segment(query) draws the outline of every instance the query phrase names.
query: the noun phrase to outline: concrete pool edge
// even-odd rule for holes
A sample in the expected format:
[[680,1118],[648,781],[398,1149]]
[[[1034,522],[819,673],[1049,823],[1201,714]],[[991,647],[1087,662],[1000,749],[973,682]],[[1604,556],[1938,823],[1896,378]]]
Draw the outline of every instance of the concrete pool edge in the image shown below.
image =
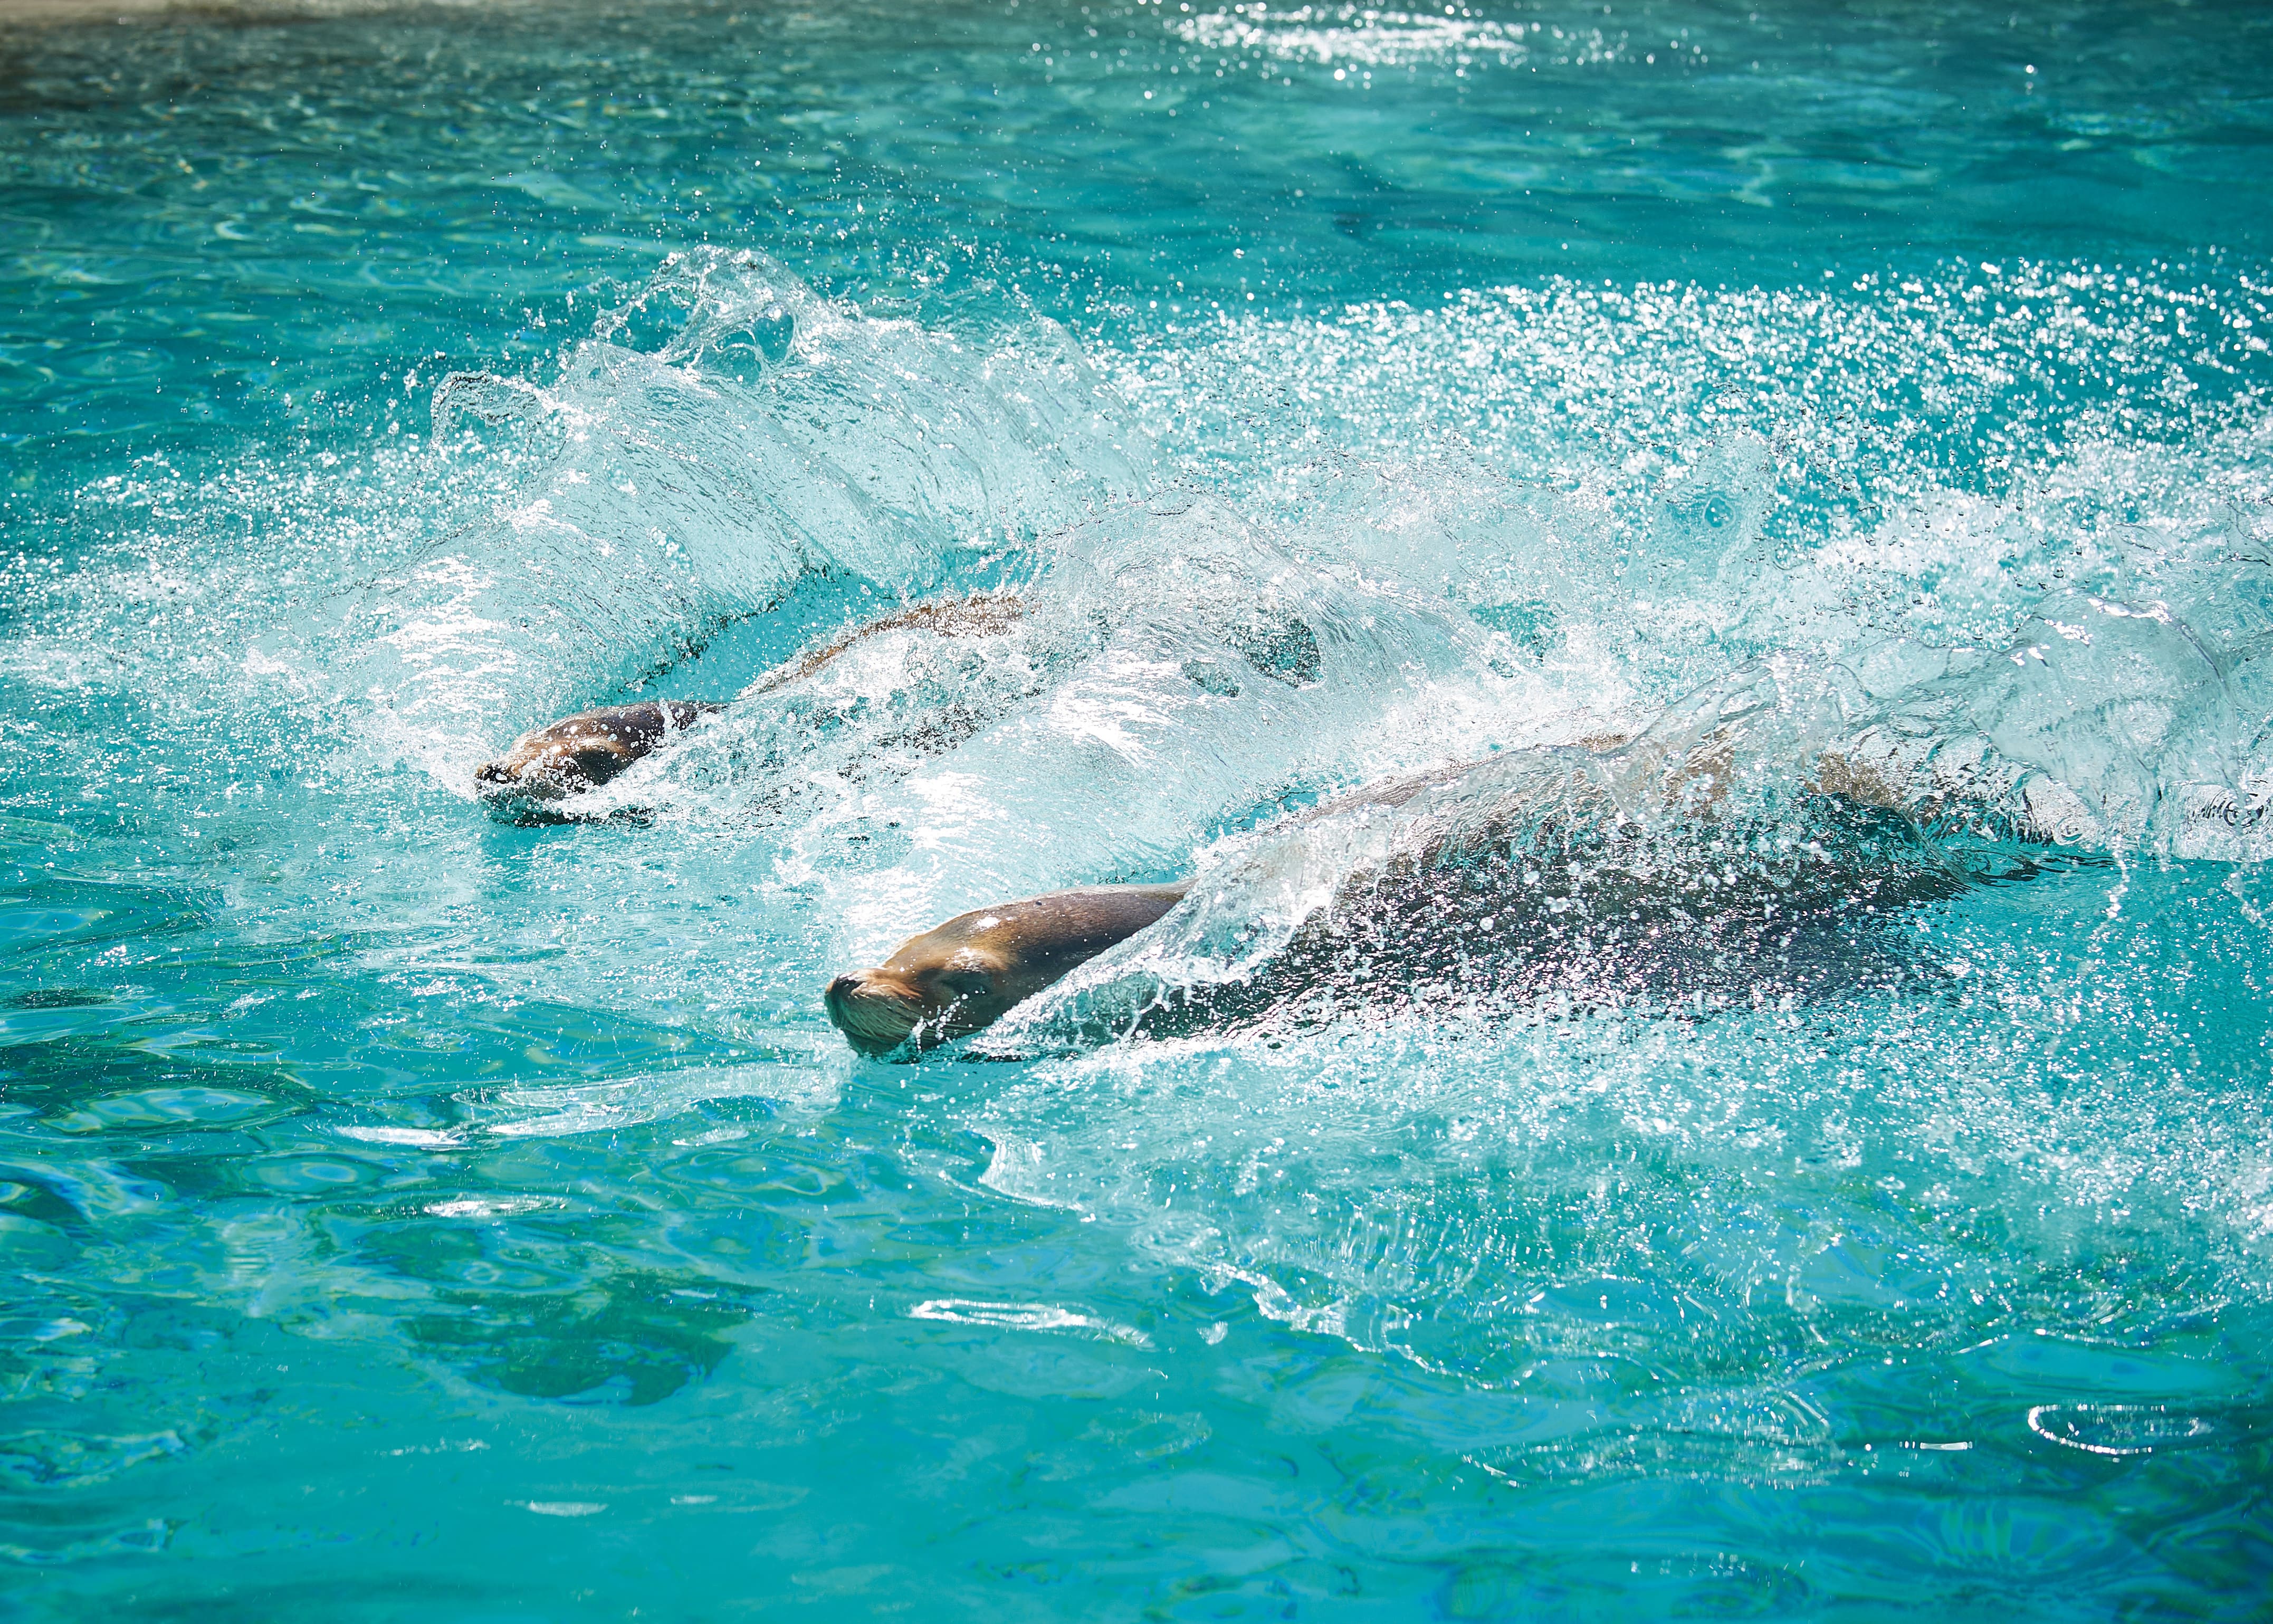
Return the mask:
[[389,12],[466,13],[540,10],[528,0],[0,0],[0,31],[104,24],[201,24],[224,26],[251,26],[341,19]]

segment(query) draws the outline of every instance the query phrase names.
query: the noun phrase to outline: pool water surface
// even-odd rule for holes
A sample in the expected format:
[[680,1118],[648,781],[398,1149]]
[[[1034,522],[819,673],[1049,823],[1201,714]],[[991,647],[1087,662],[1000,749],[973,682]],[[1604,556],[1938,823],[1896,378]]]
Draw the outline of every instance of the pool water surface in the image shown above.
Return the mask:
[[[1646,4],[493,4],[8,21],[0,44],[0,1618],[1388,1619],[2264,1620],[2273,1601],[2273,20],[2255,6]],[[1375,948],[1304,949],[1303,923],[1381,862],[1374,834],[1303,809],[1400,773],[1729,720],[1731,798],[1674,842],[1625,918],[1518,842]],[[1057,887],[1199,874],[1184,908],[971,1043],[864,1060],[828,1022],[821,986],[953,912]],[[581,707],[662,695],[727,708],[551,822],[494,816],[471,775],[518,733]],[[813,677],[761,692],[766,672],[906,602],[997,591],[1026,610],[997,636],[877,635]],[[1927,879],[1738,917],[1809,858]],[[1809,797],[1827,755],[1909,778],[1917,821]],[[1574,894],[1609,931],[1564,953]]]

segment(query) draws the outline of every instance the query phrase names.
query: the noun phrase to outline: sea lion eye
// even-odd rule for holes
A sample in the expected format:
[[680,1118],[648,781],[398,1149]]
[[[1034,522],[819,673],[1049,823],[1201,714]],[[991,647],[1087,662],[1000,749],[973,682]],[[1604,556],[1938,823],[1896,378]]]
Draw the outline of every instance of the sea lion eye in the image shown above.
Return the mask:
[[990,993],[993,990],[992,977],[983,971],[965,969],[943,971],[937,978],[937,984],[944,991],[958,998],[981,996]]

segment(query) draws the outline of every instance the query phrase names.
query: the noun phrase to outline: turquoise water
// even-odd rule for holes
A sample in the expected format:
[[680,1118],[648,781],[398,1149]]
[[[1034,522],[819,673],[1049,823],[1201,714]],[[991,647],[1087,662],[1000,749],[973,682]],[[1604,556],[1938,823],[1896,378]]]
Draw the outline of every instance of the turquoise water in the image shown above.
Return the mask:
[[[776,1613],[956,1619],[2265,1618],[2273,1591],[2273,24],[2247,6],[1288,8],[454,5],[288,22],[0,26],[0,1613],[10,1618],[729,1619]],[[1514,929],[1424,998],[1371,964],[1323,977],[1299,1013],[1128,1022],[1158,995],[1253,976],[1364,854],[1271,815],[1384,775],[1767,694],[1805,739],[1966,788],[1981,827],[1938,837],[2005,877],[1656,967],[1566,962],[1543,982]],[[862,1062],[824,1021],[820,984],[956,909],[1056,886],[1192,872],[1231,881],[975,1049]],[[487,817],[469,771],[526,726],[641,692],[730,700],[788,654],[902,599],[1003,584],[1031,605],[1011,637],[880,640],[817,682],[747,700],[555,827]],[[1274,675],[1241,650],[1299,620],[1317,661]],[[1751,814],[1768,836],[1812,831],[1776,791],[1770,738]]]

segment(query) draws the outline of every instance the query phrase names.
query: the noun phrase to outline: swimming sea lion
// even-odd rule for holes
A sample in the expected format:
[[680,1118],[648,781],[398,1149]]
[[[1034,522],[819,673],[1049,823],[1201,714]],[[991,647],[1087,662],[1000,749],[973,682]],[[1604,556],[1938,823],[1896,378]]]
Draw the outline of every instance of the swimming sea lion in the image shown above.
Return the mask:
[[[831,1019],[856,1049],[873,1056],[888,1052],[911,1037],[924,1047],[979,1031],[1026,998],[1053,984],[1082,963],[1157,922],[1189,892],[1192,881],[1152,886],[1106,886],[1071,889],[981,908],[958,916],[903,942],[881,966],[841,974],[829,984],[823,995]],[[1457,783],[1483,763],[1470,762],[1377,783],[1317,805],[1287,820],[1289,827],[1354,811],[1396,811],[1432,790]]]
[[[476,793],[494,803],[555,803],[597,788],[700,719],[724,708],[714,702],[660,700],[578,713],[525,736],[505,755],[476,769]],[[750,685],[745,696],[764,695],[814,675],[867,638],[898,630],[922,629],[943,637],[1000,635],[1026,612],[1021,599],[1000,593],[941,599],[906,606],[842,634],[821,647],[784,662]]]
[[482,766],[476,773],[476,790],[490,799],[556,802],[604,785],[673,735],[723,707],[715,704],[659,700],[578,713],[522,737],[505,756]]
[[832,1020],[856,1049],[872,1056],[886,1053],[913,1036],[919,1044],[934,1044],[978,1030],[1084,962],[1156,922],[1187,894],[1189,883],[1152,886],[1100,886],[1056,892],[961,914],[901,944],[881,966],[838,976],[823,994]]
[[[1513,751],[1367,786],[1284,819],[1272,833],[1305,840],[1317,825],[1339,824],[1356,861],[1328,905],[1301,925],[1278,954],[1273,972],[1215,991],[1212,1002],[1235,1019],[1300,1000],[1306,985],[1442,983],[1457,988],[1488,972],[1503,989],[1543,991],[1579,977],[1622,995],[1689,989],[1703,966],[1737,977],[1790,946],[1793,931],[1949,896],[1977,877],[1924,838],[1908,797],[1866,764],[1820,750],[1801,752],[1802,776],[1774,827],[1734,804],[1751,714],[1674,708],[1639,738],[1597,735],[1577,745]],[[1187,883],[1067,891],[973,910],[904,942],[882,966],[836,977],[824,994],[831,1019],[863,1053],[882,1054],[912,1036],[920,1046],[976,1032],[1084,962],[1159,921],[1191,889]],[[1269,864],[1269,846],[1240,865]]]
[[[989,906],[962,914],[903,942],[881,965],[837,976],[824,990],[829,1018],[860,1052],[881,1056],[911,1037],[924,1047],[983,1029],[1019,1002],[1054,984],[1082,963],[1157,922],[1189,893],[1191,881],[1162,885],[1084,887]],[[1456,782],[1476,764],[1470,763],[1381,783],[1322,804],[1292,819],[1296,824],[1363,806],[1395,810],[1435,787]]]

